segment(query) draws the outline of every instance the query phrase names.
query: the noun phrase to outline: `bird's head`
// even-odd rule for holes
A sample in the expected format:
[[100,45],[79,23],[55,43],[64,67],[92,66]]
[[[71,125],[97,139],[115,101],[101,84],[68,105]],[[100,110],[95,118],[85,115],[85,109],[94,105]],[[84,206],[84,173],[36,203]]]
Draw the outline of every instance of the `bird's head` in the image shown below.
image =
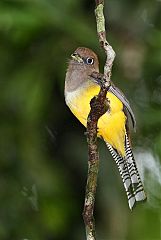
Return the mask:
[[71,59],[69,63],[70,64],[75,68],[77,69],[77,68],[81,69],[81,68],[85,71],[87,70],[89,72],[99,72],[99,63],[97,55],[90,49],[88,48],[82,47],[78,47],[71,56]]
[[69,61],[69,63],[66,75],[65,84],[65,91],[72,91],[81,87],[85,85],[90,85],[94,83],[95,82],[91,80],[91,76],[93,72],[99,72],[99,64],[97,56],[93,51],[87,48],[83,47],[78,47],[71,56],[71,58]]

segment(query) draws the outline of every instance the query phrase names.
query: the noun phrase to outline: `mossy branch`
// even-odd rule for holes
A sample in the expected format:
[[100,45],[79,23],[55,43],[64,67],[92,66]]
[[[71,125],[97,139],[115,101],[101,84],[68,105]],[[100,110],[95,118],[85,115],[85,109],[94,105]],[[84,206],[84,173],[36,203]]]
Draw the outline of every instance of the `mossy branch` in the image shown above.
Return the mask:
[[[93,215],[94,209],[95,197],[97,184],[97,180],[99,167],[99,155],[97,141],[97,124],[99,119],[109,108],[109,103],[106,97],[107,92],[110,85],[111,72],[113,63],[115,57],[115,53],[112,48],[106,40],[105,21],[103,10],[104,6],[104,0],[95,0],[96,4],[95,12],[97,27],[97,32],[99,40],[101,46],[104,50],[106,55],[106,62],[104,68],[104,74],[100,81],[100,85],[101,85],[99,94],[92,99],[90,103],[91,109],[87,121],[87,131],[88,153],[88,172],[86,189],[83,216],[84,221],[86,230],[86,240],[96,240],[95,223]],[[93,77],[97,78],[98,77],[95,72]]]

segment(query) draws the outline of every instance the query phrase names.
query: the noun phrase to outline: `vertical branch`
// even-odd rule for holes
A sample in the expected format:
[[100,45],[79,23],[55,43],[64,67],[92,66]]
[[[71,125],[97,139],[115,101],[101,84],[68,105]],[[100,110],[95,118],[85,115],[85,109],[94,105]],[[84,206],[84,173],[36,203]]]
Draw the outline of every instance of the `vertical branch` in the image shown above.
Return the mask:
[[106,39],[105,20],[103,12],[104,4],[104,0],[95,0],[96,4],[95,12],[97,27],[97,32],[99,41],[101,46],[104,50],[106,55],[106,62],[104,68],[104,74],[101,80],[101,88],[99,94],[92,99],[90,103],[91,109],[87,121],[87,131],[88,153],[88,172],[86,189],[84,206],[83,215],[86,231],[86,240],[96,240],[95,223],[93,215],[95,199],[99,166],[99,156],[97,142],[97,124],[99,119],[109,108],[109,103],[106,97],[107,92],[110,85],[111,72],[113,63],[115,57],[115,53],[112,48],[109,44]]
[[112,47],[107,41],[106,37],[105,22],[104,13],[103,15],[104,1],[102,0],[96,0],[96,7],[95,12],[97,27],[97,32],[99,41],[101,46],[104,50],[106,55],[106,62],[104,68],[104,77],[105,77],[107,82],[109,83],[111,76],[111,74],[113,62],[115,58],[115,53]]
[[102,91],[99,95],[94,97],[91,101],[90,106],[91,104],[91,110],[87,120],[87,131],[88,153],[88,172],[86,189],[83,216],[86,229],[86,234],[87,240],[94,240],[96,239],[95,232],[95,224],[93,215],[95,199],[96,190],[97,184],[97,180],[99,165],[99,156],[97,142],[97,124],[98,120],[108,109],[108,103],[105,99],[106,95],[105,96],[105,91]]

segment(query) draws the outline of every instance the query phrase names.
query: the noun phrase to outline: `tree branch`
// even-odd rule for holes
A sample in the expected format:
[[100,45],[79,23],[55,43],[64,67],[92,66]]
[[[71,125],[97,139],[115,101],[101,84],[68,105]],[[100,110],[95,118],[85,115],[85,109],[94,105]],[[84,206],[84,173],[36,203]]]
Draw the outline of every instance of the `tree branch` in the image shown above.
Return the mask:
[[[107,92],[110,85],[111,72],[113,63],[115,57],[115,53],[112,48],[109,44],[106,39],[105,22],[103,11],[104,5],[104,0],[95,0],[96,4],[95,12],[97,27],[97,32],[99,41],[101,46],[104,50],[106,55],[106,62],[104,68],[104,73],[103,77],[101,77],[100,82],[101,88],[99,94],[92,99],[90,103],[91,109],[87,121],[87,131],[88,153],[88,172],[86,189],[83,216],[84,221],[86,230],[86,240],[96,240],[95,228],[95,224],[93,214],[94,208],[95,198],[97,183],[97,179],[99,167],[99,156],[97,142],[97,124],[99,119],[109,108],[109,103],[106,97]],[[100,77],[100,75],[94,72],[92,77],[96,78]]]

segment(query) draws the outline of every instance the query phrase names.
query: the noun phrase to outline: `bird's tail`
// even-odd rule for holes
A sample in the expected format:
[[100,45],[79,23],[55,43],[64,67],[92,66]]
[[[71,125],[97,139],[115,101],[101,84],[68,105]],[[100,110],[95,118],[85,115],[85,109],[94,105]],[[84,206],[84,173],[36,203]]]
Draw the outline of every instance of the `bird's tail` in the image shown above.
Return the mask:
[[125,148],[126,156],[124,157],[121,156],[110,144],[106,143],[107,146],[118,167],[122,180],[124,184],[124,188],[125,188],[128,200],[129,208],[132,210],[136,202],[145,200],[146,199],[146,195],[144,191],[142,183],[138,172],[134,158],[130,145],[127,134],[126,133],[125,140]]

